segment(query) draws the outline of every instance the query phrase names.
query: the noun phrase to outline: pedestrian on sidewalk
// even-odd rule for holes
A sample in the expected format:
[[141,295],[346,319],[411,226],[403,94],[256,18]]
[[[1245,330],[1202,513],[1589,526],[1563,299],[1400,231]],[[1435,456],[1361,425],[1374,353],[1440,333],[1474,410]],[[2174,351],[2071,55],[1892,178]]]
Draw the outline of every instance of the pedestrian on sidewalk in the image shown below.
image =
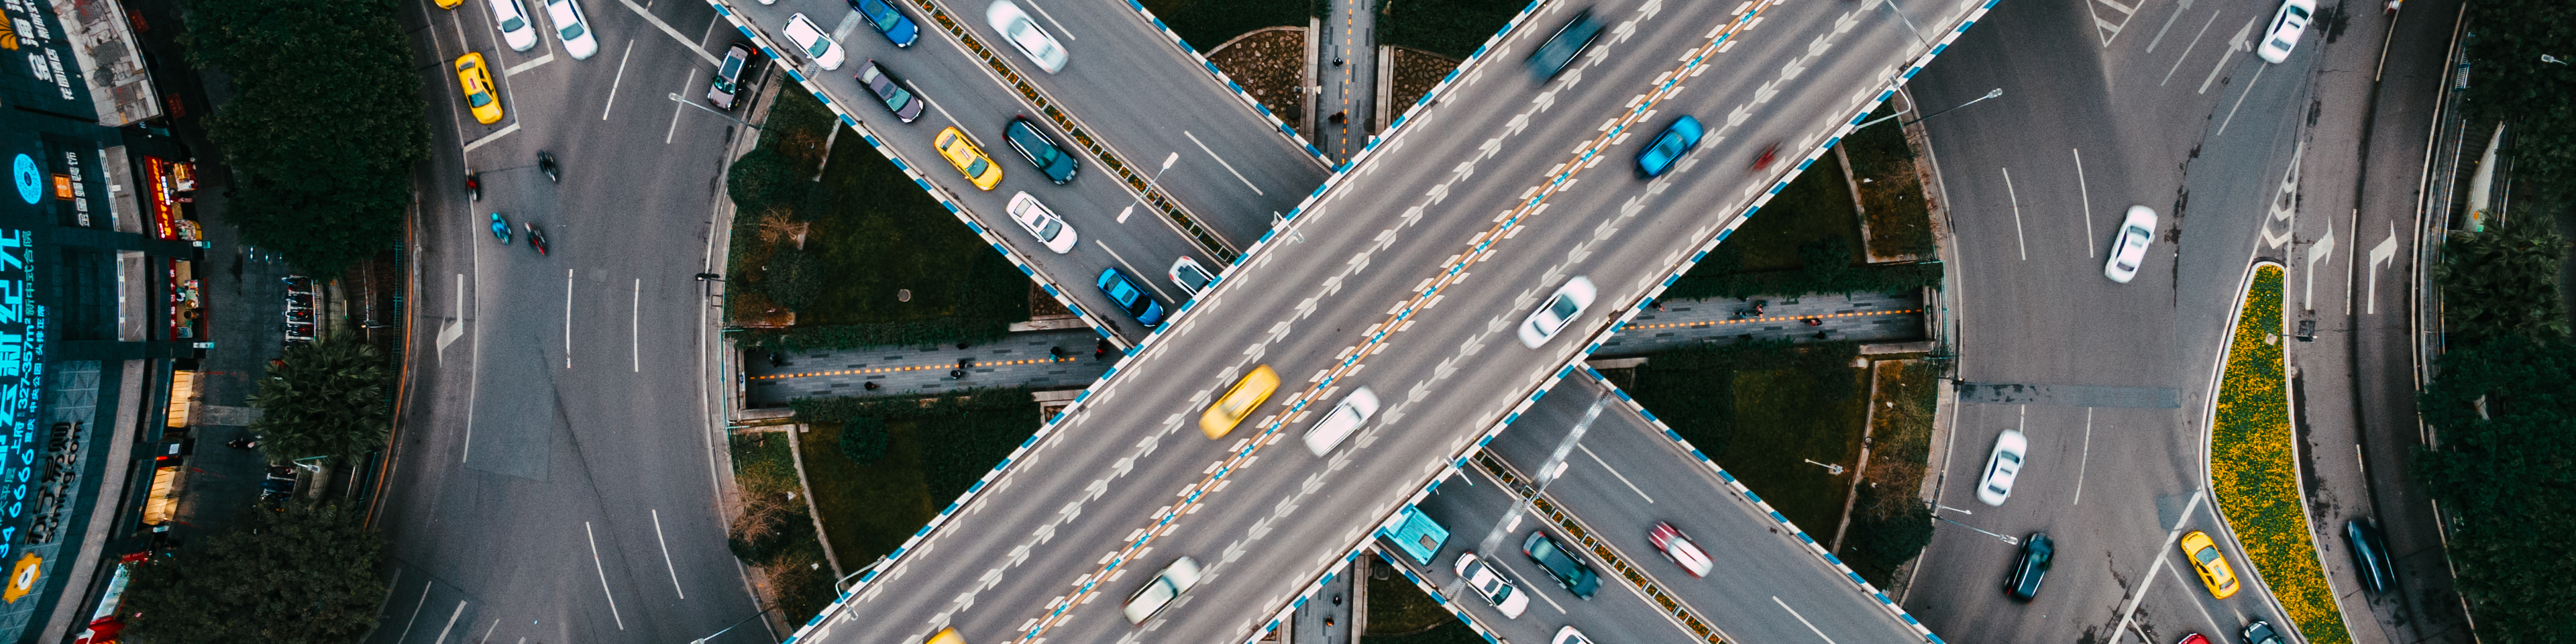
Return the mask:
[[1338,111],[1328,119],[1330,123],[1338,125],[1347,123],[1347,110],[1342,111]]
[[257,440],[251,437],[244,436],[225,443],[227,447],[243,450],[254,449],[257,447]]
[[1345,61],[1341,57],[1336,57],[1332,62],[1333,66],[1340,67],[1344,65]]

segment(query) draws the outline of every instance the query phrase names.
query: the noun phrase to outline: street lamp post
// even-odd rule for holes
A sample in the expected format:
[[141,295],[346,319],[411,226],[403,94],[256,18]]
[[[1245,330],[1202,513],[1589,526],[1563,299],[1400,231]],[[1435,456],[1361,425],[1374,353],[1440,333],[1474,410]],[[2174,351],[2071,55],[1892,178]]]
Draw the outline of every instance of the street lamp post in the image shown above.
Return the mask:
[[2560,59],[2548,54],[2540,54],[2540,60],[2545,63],[2552,63],[2559,64],[2563,66],[2571,66],[2568,61]]
[[720,630],[714,633],[704,637],[692,640],[690,644],[705,644],[710,641],[735,627],[759,617],[769,611],[769,608],[764,608],[759,611]]
[[[1144,193],[1150,193],[1162,173],[1174,166],[1178,159],[1178,152],[1169,153],[1162,162],[1159,169],[1149,180],[1148,185],[1144,188]],[[1122,224],[1130,215],[1137,205],[1144,204],[1141,192],[1136,198],[1136,204],[1132,204],[1120,212],[1115,219]]]
[[752,124],[723,112],[686,100],[680,95],[676,93],[668,93],[667,97],[672,101],[692,106],[727,119],[744,126],[756,130],[761,130],[760,126]]
[[[2003,89],[1995,88],[1981,97],[1956,106],[1931,113],[1920,118],[1905,122],[1899,125],[1908,125],[1921,122],[1938,115],[1986,100],[2000,97],[2003,93]],[[1904,115],[1904,111],[1869,121],[1855,127],[1855,131],[1888,120],[1897,118]]]

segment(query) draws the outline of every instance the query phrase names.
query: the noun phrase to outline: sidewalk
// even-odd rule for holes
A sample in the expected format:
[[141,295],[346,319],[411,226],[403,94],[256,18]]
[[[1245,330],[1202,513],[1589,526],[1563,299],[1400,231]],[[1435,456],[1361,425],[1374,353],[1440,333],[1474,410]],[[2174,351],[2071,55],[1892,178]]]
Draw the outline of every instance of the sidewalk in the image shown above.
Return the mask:
[[[1663,309],[1642,314],[1604,346],[1596,355],[1609,356],[1644,354],[1707,341],[1738,341],[1748,339],[1787,339],[1815,342],[1817,332],[1826,333],[1825,340],[1854,340],[1866,342],[1907,341],[1925,339],[1923,308],[1919,294],[1896,297],[1873,293],[1848,295],[1813,295],[1795,300],[1768,297],[1760,317],[1737,317],[1737,311],[1750,308],[1750,300],[1733,299],[1675,300],[1661,302]],[[1812,327],[1803,321],[1813,317],[1821,324]]]

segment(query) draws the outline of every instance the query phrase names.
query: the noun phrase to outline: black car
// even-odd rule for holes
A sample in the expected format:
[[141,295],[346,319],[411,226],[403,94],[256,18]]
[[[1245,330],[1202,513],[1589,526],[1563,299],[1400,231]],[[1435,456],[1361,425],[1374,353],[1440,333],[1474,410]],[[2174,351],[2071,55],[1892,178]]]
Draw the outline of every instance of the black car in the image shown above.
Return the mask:
[[2356,574],[2372,594],[2384,593],[2393,582],[2393,569],[2388,558],[2386,548],[2374,523],[2366,518],[2352,520],[2347,523],[2345,534],[2352,558]]
[[1594,19],[1588,7],[1579,11],[1536,49],[1525,61],[1535,80],[1544,83],[1559,74],[1598,38],[1604,26]]
[[2020,555],[2004,585],[2009,595],[2015,599],[2027,601],[2035,597],[2053,563],[2053,541],[2044,533],[2032,533],[2023,542]]
[[1005,140],[1008,145],[1036,167],[1055,184],[1062,185],[1073,179],[1079,167],[1073,154],[1061,147],[1039,127],[1035,123],[1024,117],[1014,117],[1005,127]]
[[2258,619],[2245,627],[2241,633],[2243,644],[2283,644],[2284,640],[2275,628],[2266,621]]
[[1533,531],[1525,540],[1523,546],[1524,553],[1539,564],[1562,586],[1578,598],[1590,599],[1600,584],[1598,576],[1578,558],[1558,546],[1542,531]]

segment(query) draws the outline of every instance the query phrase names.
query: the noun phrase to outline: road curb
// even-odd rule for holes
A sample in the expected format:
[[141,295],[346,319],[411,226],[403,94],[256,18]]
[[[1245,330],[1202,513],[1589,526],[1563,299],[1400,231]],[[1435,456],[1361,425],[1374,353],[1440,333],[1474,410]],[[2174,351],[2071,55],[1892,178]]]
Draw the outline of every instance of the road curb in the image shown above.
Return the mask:
[[[1046,276],[1035,270],[1031,262],[1004,243],[998,235],[974,220],[967,210],[915,168],[904,162],[858,118],[826,93],[793,64],[779,66],[789,77],[820,101],[847,127],[860,135],[869,146],[892,163],[926,193],[1033,281],[1052,297],[1091,326],[1095,332],[1113,342],[1124,343],[1110,324],[1076,302]],[[731,0],[705,0],[708,4],[775,63],[797,60],[780,55],[780,49],[764,34],[755,29],[728,5]]]

